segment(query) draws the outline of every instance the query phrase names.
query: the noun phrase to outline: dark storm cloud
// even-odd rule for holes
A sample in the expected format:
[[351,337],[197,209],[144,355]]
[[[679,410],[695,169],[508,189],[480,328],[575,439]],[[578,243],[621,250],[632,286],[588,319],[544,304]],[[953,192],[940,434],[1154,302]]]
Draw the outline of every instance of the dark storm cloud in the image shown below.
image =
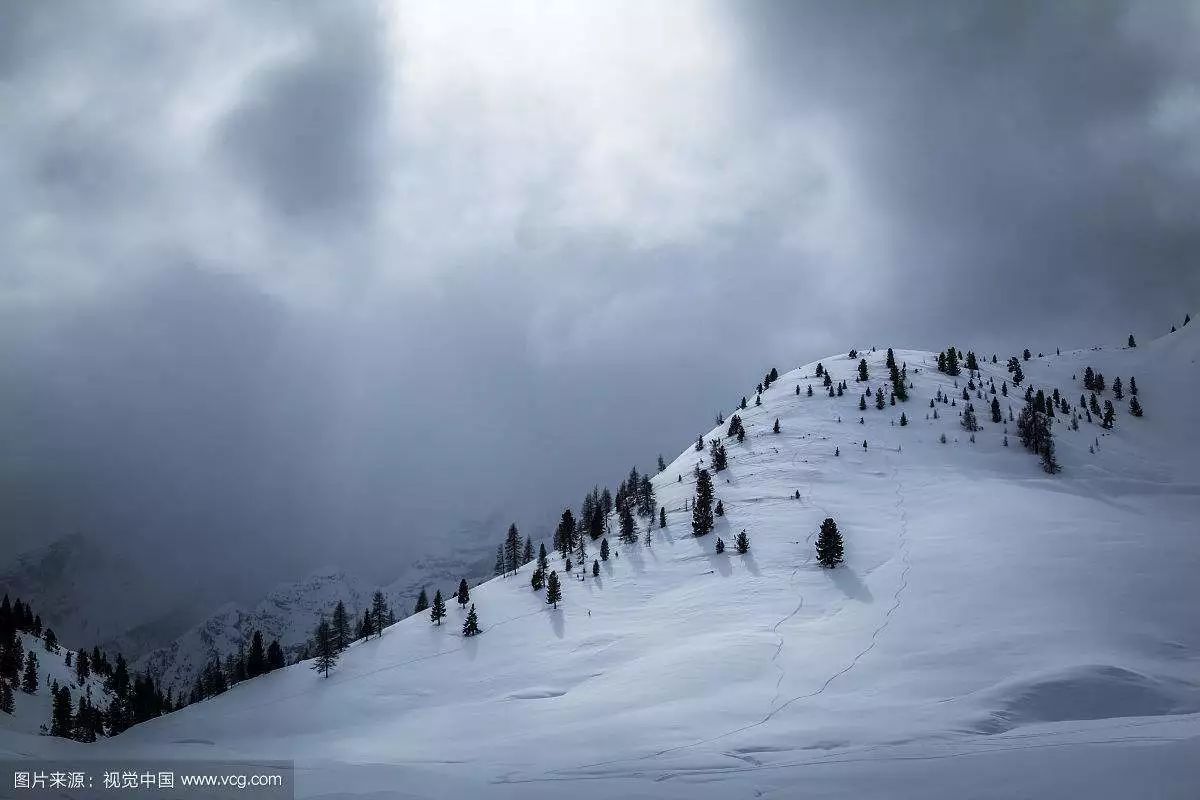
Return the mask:
[[244,99],[222,123],[221,142],[236,168],[253,180],[270,206],[287,216],[305,216],[310,214],[361,215],[369,212],[386,165],[378,163],[378,142],[386,120],[380,112],[386,98],[388,60],[371,15],[340,14],[335,8],[325,7],[322,24],[314,24],[299,53],[252,76]]
[[[880,254],[908,304],[940,300],[939,324],[966,324],[980,310],[988,311],[987,330],[1002,340],[1014,321],[1043,335],[1078,330],[1099,335],[1106,322],[1161,330],[1163,311],[1200,293],[1199,173],[1194,141],[1195,123],[1184,133],[1162,128],[1162,110],[1200,77],[1194,47],[1179,48],[1179,32],[1198,28],[1194,4],[1048,3],[954,3],[908,5],[775,3],[739,6],[738,19],[770,100],[785,109],[818,106],[846,121],[853,143],[850,150],[869,181],[872,195],[904,234],[893,252]],[[955,301],[971,307],[956,315]]]
[[782,369],[863,343],[940,348],[950,339],[985,351],[1082,345],[1164,330],[1200,297],[1200,103],[1195,9],[1182,4],[849,3],[609,4],[583,15],[565,4],[496,8],[362,2],[291,4],[2,3],[0,11],[0,242],[1,505],[14,545],[86,529],[186,573],[201,570],[238,592],[328,561],[386,578],[411,555],[440,548],[442,532],[497,512],[538,531],[590,486],[675,453],[775,365]]

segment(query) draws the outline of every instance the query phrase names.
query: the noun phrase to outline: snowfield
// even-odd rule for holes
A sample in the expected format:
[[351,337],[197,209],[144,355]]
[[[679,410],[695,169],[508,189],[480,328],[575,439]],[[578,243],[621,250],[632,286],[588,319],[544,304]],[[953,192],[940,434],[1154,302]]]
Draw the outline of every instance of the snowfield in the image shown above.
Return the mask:
[[[730,467],[713,478],[726,512],[711,535],[693,538],[685,502],[694,494],[693,466],[709,454],[689,447],[653,480],[669,524],[631,546],[609,536],[614,555],[591,577],[599,543],[590,543],[586,575],[564,575],[561,559],[551,554],[565,593],[556,611],[529,584],[533,564],[471,590],[484,633],[468,640],[459,635],[463,615],[444,584],[451,614],[439,628],[422,613],[390,627],[382,638],[353,644],[327,680],[301,664],[242,683],[227,693],[91,746],[0,731],[0,752],[94,758],[120,756],[219,759],[296,759],[299,796],[317,798],[590,797],[1196,798],[1200,787],[1200,325],[1132,349],[1080,350],[1021,362],[1027,381],[1000,400],[1006,422],[992,424],[985,400],[973,399],[981,428],[973,444],[958,423],[967,371],[956,379],[935,371],[935,353],[896,350],[913,384],[908,402],[858,411],[857,362],[844,354],[820,361],[849,390],[829,399],[811,363],[781,375],[756,406],[749,386],[745,444],[724,439],[725,425],[703,434],[726,441]],[[1088,364],[1112,378],[1135,376],[1146,417],[1135,419],[1119,400],[1115,430],[1056,416],[1054,430],[1061,473],[1049,476],[1021,445],[1007,414],[1020,412],[1025,386],[1060,391],[1076,405]],[[834,517],[846,542],[846,564],[832,571],[815,564],[813,541],[823,518]],[[888,378],[882,348],[866,352],[872,392]],[[995,366],[980,353],[983,377],[1009,381],[1003,353]],[[928,420],[938,388],[957,400]],[[734,553],[733,538],[744,528],[751,538],[747,555]],[[729,545],[724,555],[713,552],[717,535]]]

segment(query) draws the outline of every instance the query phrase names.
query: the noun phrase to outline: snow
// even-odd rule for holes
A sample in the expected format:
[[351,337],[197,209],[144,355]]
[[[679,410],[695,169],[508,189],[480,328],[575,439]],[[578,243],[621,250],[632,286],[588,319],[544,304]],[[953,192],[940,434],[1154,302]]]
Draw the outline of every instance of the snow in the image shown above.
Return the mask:
[[14,711],[12,715],[0,713],[0,732],[10,732],[28,735],[39,735],[43,725],[49,727],[52,705],[49,687],[52,680],[69,687],[75,706],[86,691],[90,690],[93,704],[102,708],[108,708],[111,696],[105,688],[103,679],[93,674],[81,685],[77,682],[74,667],[65,665],[68,648],[60,645],[57,653],[48,652],[40,638],[26,633],[19,633],[24,653],[34,652],[38,661],[38,689],[32,694],[27,694],[18,687],[14,688]]
[[[652,531],[652,545],[610,542],[615,555],[591,576],[599,545],[590,543],[586,578],[561,575],[565,600],[552,610],[529,586],[531,566],[471,590],[484,634],[464,640],[457,604],[439,628],[422,615],[403,620],[378,639],[353,645],[327,680],[301,664],[240,684],[225,694],[89,746],[0,732],[0,751],[149,757],[296,759],[300,797],[750,797],[1195,797],[1200,782],[1199,583],[1200,433],[1193,402],[1200,393],[1200,328],[1193,326],[1142,347],[1074,351],[1021,363],[1028,380],[1000,404],[1019,412],[1025,385],[1060,390],[1077,403],[1084,368],[1091,364],[1108,378],[1136,376],[1146,416],[1135,420],[1121,400],[1113,432],[1085,423],[1075,433],[1059,415],[1054,427],[1062,474],[1046,475],[1009,426],[1009,448],[979,399],[976,443],[958,425],[962,389],[934,369],[935,354],[897,350],[914,384],[909,402],[859,412],[855,360],[844,355],[820,360],[850,390],[841,398],[826,398],[811,362],[783,375],[743,416],[746,442],[727,441],[730,467],[713,480],[726,511],[714,534],[695,539],[685,507],[698,454],[690,446],[653,480],[669,526]],[[820,521],[834,516],[846,542],[846,565],[831,571],[814,564],[813,542]],[[752,541],[748,554],[714,554],[715,534],[730,543],[743,527]],[[886,378],[885,351],[866,348],[872,392]],[[938,387],[957,398],[958,407],[938,404],[939,420],[925,418]],[[1008,381],[1003,354],[996,366],[979,354],[984,376]],[[911,425],[892,425],[904,410]]]

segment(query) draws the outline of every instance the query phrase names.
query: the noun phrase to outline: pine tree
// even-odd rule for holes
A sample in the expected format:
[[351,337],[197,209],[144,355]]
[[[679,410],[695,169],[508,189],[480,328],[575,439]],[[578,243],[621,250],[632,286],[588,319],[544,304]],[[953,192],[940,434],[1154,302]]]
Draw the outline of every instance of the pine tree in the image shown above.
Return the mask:
[[472,604],[464,621],[462,632],[463,637],[472,637],[481,633],[476,612],[475,605]]
[[967,403],[961,418],[961,425],[966,431],[973,432],[979,430],[972,403]]
[[[456,601],[461,607],[465,607],[470,598],[469,588],[466,580],[462,577],[457,591],[455,595]],[[542,544],[539,559],[540,565],[540,559],[545,557],[545,551],[544,546]]]
[[428,609],[430,604],[425,588],[422,587],[416,600],[413,613],[418,614]]
[[383,591],[377,590],[373,593],[372,604],[373,627],[377,636],[381,637],[385,626],[389,624],[390,612]]
[[1118,377],[1113,381],[1112,388],[1115,400],[1121,400],[1123,397],[1123,388],[1121,379]]
[[[544,572],[548,569],[548,555],[544,543],[539,545],[539,553],[536,566]],[[465,599],[463,603],[465,606]]]
[[[266,658],[262,635],[260,631],[255,630],[252,635],[250,648],[246,661],[246,673],[248,678],[253,678],[266,672]],[[338,646],[335,638],[334,647]],[[333,635],[331,627],[331,636]]]
[[26,653],[21,686],[22,690],[28,694],[32,694],[36,692],[38,687],[38,662],[36,654],[31,650]]
[[713,468],[715,472],[720,472],[727,468],[727,454],[724,445],[716,444],[716,440],[714,440],[713,455],[712,459],[713,463]]
[[832,518],[827,518],[821,523],[816,549],[818,563],[827,568],[833,568],[844,561],[844,548],[842,538],[835,522]]
[[269,671],[279,669],[285,666],[285,660],[283,651],[278,639],[273,639],[267,649],[267,666]]
[[1111,401],[1106,399],[1104,407],[1104,411],[1102,423],[1102,427],[1106,429],[1110,429],[1113,427],[1115,418],[1115,410]]
[[890,346],[887,350],[886,357],[885,365],[890,369],[896,369],[896,363],[893,350]]
[[660,453],[658,456],[657,463],[658,471],[659,473],[664,472],[666,468],[666,464],[663,457]]
[[494,576],[502,576],[505,572],[505,563],[503,549],[503,545],[499,545],[497,549],[496,559],[494,566]]
[[991,416],[993,423],[998,423],[1002,421],[1002,417],[1000,407],[997,398],[993,397],[991,405]]
[[575,530],[575,520],[572,511],[568,508],[562,514],[554,535],[553,546],[563,557],[573,549]]
[[666,527],[666,515],[665,506],[660,506],[659,511],[659,528],[661,529]]
[[1129,334],[1127,343],[1128,347],[1132,348],[1136,347],[1135,337],[1131,334]]
[[776,418],[773,427],[773,431],[775,434],[779,434],[781,429],[780,428],[780,424],[778,418]]
[[868,368],[864,357],[859,361],[858,370],[859,381],[868,381]]
[[738,553],[743,555],[747,553],[749,548],[749,540],[745,529],[742,529],[737,536],[735,540],[735,548]]
[[697,452],[702,452],[704,448],[703,438],[702,436],[697,439],[694,449]]
[[960,374],[959,361],[956,348],[950,346],[945,352],[945,371],[947,375],[956,376]]
[[908,420],[905,413],[903,411],[899,423],[900,426],[908,426]]
[[511,523],[505,538],[504,547],[505,564],[508,572],[517,572],[520,565],[520,560],[522,541],[516,525]]
[[757,394],[756,397],[755,402],[755,406],[760,408],[761,404],[761,394]]
[[431,615],[431,619],[436,625],[440,626],[441,621],[447,614],[445,602],[441,594],[440,589],[435,591],[434,599],[430,609]]
[[883,393],[881,387],[877,387],[875,401],[875,403],[877,410],[881,410],[885,408],[885,403]]
[[534,560],[534,554],[531,536],[526,536],[522,554],[521,565],[528,564]]
[[1055,448],[1049,418],[1035,407],[1034,403],[1028,403],[1017,418],[1017,431],[1023,446],[1040,457],[1044,471],[1053,474],[1059,470],[1055,456]]
[[0,679],[0,711],[12,715],[15,710],[15,700],[12,688],[6,680]]
[[865,391],[860,397],[859,410],[866,410],[867,407],[866,402],[866,396]]
[[1129,383],[1129,392],[1131,396],[1138,396],[1138,391],[1135,378],[1131,376]]
[[315,660],[311,668],[319,672],[323,672],[325,678],[328,678],[329,671],[337,664],[338,654],[331,625],[324,615],[322,614],[314,632],[310,648]]
[[602,540],[600,548],[600,556],[602,560],[607,561],[609,557],[610,550],[607,538]]
[[552,570],[547,581],[547,595],[546,600],[547,604],[552,604],[553,608],[557,609],[557,602],[561,601],[562,597],[562,592],[560,582],[556,572]]
[[718,555],[724,553],[725,549],[725,545],[722,539],[718,537],[715,544],[715,551]]
[[[343,601],[339,599],[333,611],[331,625],[335,646],[339,653],[348,647],[351,641],[350,619],[347,610]],[[261,647],[261,634],[258,641]]]
[[545,571],[540,567],[533,570],[531,577],[531,587],[533,591],[540,591],[544,584],[544,579]]
[[713,501],[713,488],[711,478],[707,470],[703,469],[698,471],[696,486],[696,493],[692,507],[693,516],[692,521],[693,535],[698,536],[705,535],[712,530],[714,524],[712,507]]
[[593,561],[592,573],[593,577],[598,577],[600,569],[598,559]]
[[1143,410],[1137,396],[1131,396],[1129,406],[1130,414],[1135,417],[1143,417]]
[[716,517],[724,517],[724,511],[723,502],[718,498],[714,509],[714,513]]
[[631,542],[636,539],[635,521],[632,514],[627,505],[622,505],[618,512],[620,528],[619,536],[622,541]]

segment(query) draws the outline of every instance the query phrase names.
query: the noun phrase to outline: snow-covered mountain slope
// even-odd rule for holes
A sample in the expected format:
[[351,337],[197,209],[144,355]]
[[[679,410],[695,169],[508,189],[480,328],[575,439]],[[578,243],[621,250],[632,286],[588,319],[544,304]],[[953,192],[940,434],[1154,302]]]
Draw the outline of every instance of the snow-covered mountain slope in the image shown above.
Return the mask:
[[[158,678],[163,689],[173,688],[176,694],[187,693],[206,664],[215,658],[238,652],[240,647],[249,648],[254,631],[261,631],[266,642],[278,639],[289,660],[301,650],[311,634],[321,614],[329,614],[340,599],[353,617],[358,619],[369,605],[376,587],[363,579],[333,568],[316,571],[298,581],[281,583],[250,610],[231,603],[225,605],[167,645],[148,653],[133,665],[137,673],[148,671]],[[392,604],[410,601],[391,595],[388,599]]]
[[[1085,366],[1137,382],[1147,416],[1135,420],[1121,401],[1114,431],[1086,423],[1073,432],[1060,415],[1054,427],[1062,473],[1049,476],[1018,443],[1013,423],[993,424],[979,400],[981,430],[973,444],[957,420],[966,372],[956,380],[935,371],[933,353],[896,351],[914,385],[907,403],[859,412],[855,362],[843,355],[821,361],[850,391],[840,398],[825,397],[811,363],[785,374],[745,412],[746,442],[726,441],[730,465],[714,481],[726,511],[713,534],[693,538],[685,505],[693,493],[692,466],[708,454],[688,448],[653,480],[669,523],[635,545],[618,544],[598,575],[566,576],[557,611],[529,583],[530,567],[472,590],[484,633],[464,640],[457,605],[441,628],[414,616],[349,649],[328,680],[297,664],[91,747],[89,756],[296,759],[300,797],[845,797],[938,798],[989,797],[1192,798],[1200,784],[1200,524],[1199,326],[1172,336],[1134,349],[1085,350],[1023,362],[1028,385],[1060,391],[1077,403]],[[814,564],[814,534],[823,518],[835,517],[846,542],[846,565],[829,571]],[[0,737],[0,750],[81,754],[81,744]],[[713,552],[717,535],[729,543],[742,528],[751,536],[748,554]],[[886,378],[883,348],[866,353],[872,390]],[[959,399],[928,420],[929,401],[939,389]],[[982,364],[984,378],[1009,379],[1002,360]],[[1020,390],[1002,406],[1021,410]]]
[[[180,608],[168,609],[169,615],[164,619],[164,606],[158,601],[165,593],[155,577],[93,538],[82,534],[74,534],[14,557],[0,572],[0,591],[31,603],[46,625],[54,629],[60,640],[82,646],[100,645],[113,652],[120,651],[132,657],[140,653],[136,647],[155,642],[149,637],[152,633],[169,638],[185,628],[178,624]],[[143,627],[142,635],[130,637],[130,631]],[[113,647],[118,640],[125,646]]]
[[37,658],[38,668],[38,685],[34,693],[27,693],[18,687],[14,688],[14,714],[0,713],[0,730],[27,736],[40,735],[43,727],[49,725],[53,701],[50,692],[51,680],[68,687],[76,704],[85,693],[90,693],[92,704],[100,708],[107,709],[113,696],[104,688],[104,679],[92,674],[82,684],[78,682],[74,668],[65,664],[69,648],[61,645],[55,653],[46,650],[41,639],[26,633],[18,633],[25,653],[33,652]]

